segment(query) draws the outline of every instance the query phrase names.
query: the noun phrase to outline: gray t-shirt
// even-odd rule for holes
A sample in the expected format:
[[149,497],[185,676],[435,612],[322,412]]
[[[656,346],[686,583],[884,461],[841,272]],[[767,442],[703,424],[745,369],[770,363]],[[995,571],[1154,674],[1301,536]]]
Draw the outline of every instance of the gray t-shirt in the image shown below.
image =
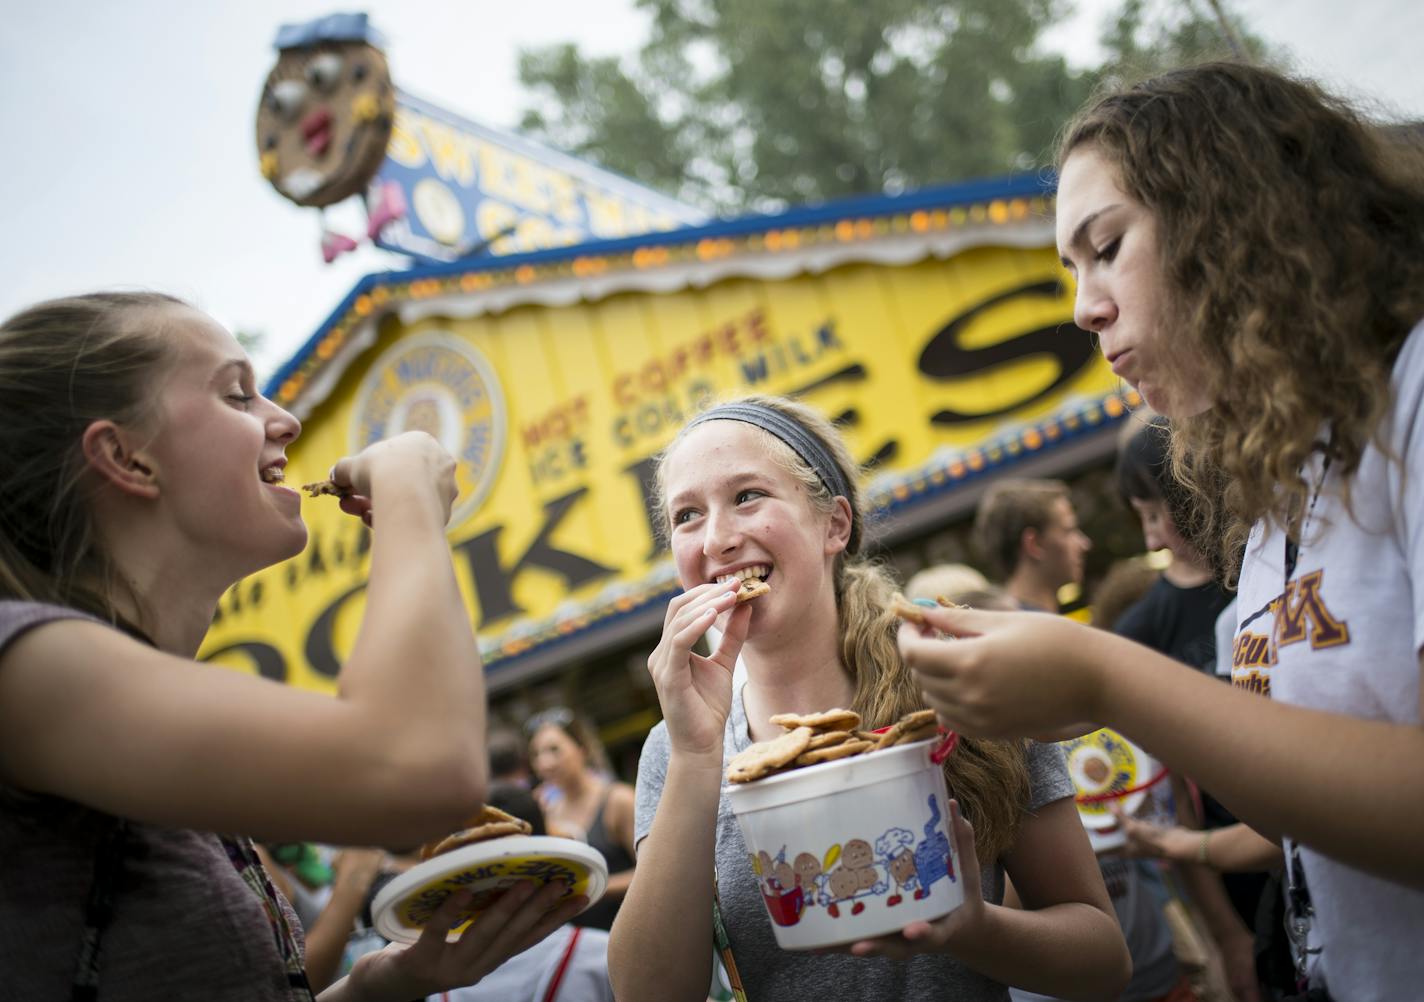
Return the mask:
[[[302,932],[294,912],[266,878],[246,838],[129,822],[118,858],[119,873],[111,883],[112,916],[102,934],[98,997],[106,1002],[200,997],[211,1002],[301,1002],[312,999],[302,975]],[[60,797],[35,794],[0,783],[0,999],[68,999],[84,926],[86,899],[93,887],[96,859],[118,820],[112,816]],[[0,654],[25,631],[61,619],[91,619],[73,609],[0,599]]]
[[[1167,892],[1158,873],[1148,861],[1107,856],[1099,858],[1099,865],[1133,963],[1132,978],[1117,1002],[1146,1002],[1166,996],[1180,979],[1181,971],[1173,947],[1171,931],[1163,912]],[[1010,989],[1012,1002],[1058,1002],[1054,998],[1018,989]]]
[[[892,999],[910,1001],[952,999],[958,1002],[1003,1002],[1009,998],[1005,986],[967,968],[948,955],[925,955],[906,961],[780,950],[750,865],[744,839],[724,791],[718,806],[715,860],[721,909],[735,960],[750,1002],[817,1002],[843,998]],[[641,755],[636,792],[635,841],[641,841],[650,831],[666,777],[669,755],[666,725],[660,722],[647,738]],[[1032,744],[1029,753],[1031,788],[1029,811],[1074,793],[1061,750],[1057,746]],[[724,739],[725,760],[752,744],[743,702],[743,687],[735,691]],[[981,870],[984,899],[996,903],[1003,901],[1003,868],[996,863]]]

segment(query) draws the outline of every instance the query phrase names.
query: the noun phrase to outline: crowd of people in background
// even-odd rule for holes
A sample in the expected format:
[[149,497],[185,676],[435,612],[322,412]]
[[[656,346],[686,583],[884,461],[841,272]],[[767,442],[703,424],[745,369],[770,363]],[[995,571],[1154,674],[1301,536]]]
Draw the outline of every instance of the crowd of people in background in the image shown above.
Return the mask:
[[[656,500],[681,585],[647,664],[663,716],[642,747],[635,788],[611,770],[593,727],[563,705],[489,726],[479,656],[442,533],[455,494],[453,461],[428,435],[405,434],[335,463],[343,511],[375,527],[366,617],[332,699],[193,661],[219,596],[240,577],[300,552],[307,539],[296,493],[283,484],[284,452],[301,423],[258,393],[242,347],[209,317],[166,295],[102,293],[43,303],[0,324],[0,968],[14,997],[120,1000],[202,994],[209,999],[679,1000],[820,998],[1398,1000],[1418,993],[1424,920],[1424,746],[1420,686],[1424,623],[1424,453],[1424,160],[1309,83],[1245,64],[1211,64],[1167,73],[1093,101],[1066,129],[1058,160],[1057,244],[1075,284],[1075,319],[1152,408],[1128,419],[1115,472],[1124,512],[1162,559],[1114,567],[1090,625],[1057,614],[1064,586],[1082,586],[1089,547],[1063,482],[1000,479],[982,494],[973,528],[983,567],[934,567],[902,583],[912,597],[949,599],[912,625],[890,611],[899,582],[869,551],[861,478],[840,431],[808,406],[768,395],[721,402],[687,423],[658,459]],[[847,706],[874,728],[927,705],[960,741],[943,766],[966,901],[947,917],[833,951],[791,952],[777,947],[722,783],[725,760],[777,732],[773,715]],[[562,884],[516,883],[453,942],[445,939],[469,892],[451,895],[413,945],[387,944],[372,927],[373,896],[418,860],[410,848],[454,828],[482,802],[599,851],[608,862],[608,891],[594,906]],[[1060,742],[1105,725],[1128,735],[1171,770],[1175,819],[1118,817],[1126,841],[1096,857],[1082,828]],[[746,576],[771,586],[757,602],[736,603]]]

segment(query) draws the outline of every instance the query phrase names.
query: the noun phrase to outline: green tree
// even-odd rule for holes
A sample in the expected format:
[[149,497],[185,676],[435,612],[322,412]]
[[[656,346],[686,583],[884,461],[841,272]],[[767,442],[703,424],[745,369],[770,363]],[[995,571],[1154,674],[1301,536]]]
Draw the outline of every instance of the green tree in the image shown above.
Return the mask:
[[233,332],[234,337],[242,348],[250,355],[256,354],[262,350],[266,337],[265,332],[239,329]]
[[1262,40],[1250,32],[1244,22],[1219,3],[1202,0],[1188,0],[1183,4],[1152,3],[1148,0],[1123,0],[1120,8],[1103,32],[1101,42],[1106,52],[1106,61],[1091,73],[1096,83],[1114,85],[1152,75],[1177,66],[1208,58],[1241,58],[1268,63],[1275,57]]
[[1055,133],[1104,76],[1116,77],[1226,50],[1220,26],[1210,8],[1187,2],[1160,14],[1144,0],[1127,0],[1103,37],[1108,59],[1102,69],[1079,70],[1040,43],[1043,32],[1066,16],[1065,0],[636,0],[651,17],[651,37],[635,56],[590,58],[571,43],[520,53],[520,79],[535,99],[520,123],[529,134],[712,211],[767,209],[848,194],[897,191],[921,185],[1032,168],[1049,160]]

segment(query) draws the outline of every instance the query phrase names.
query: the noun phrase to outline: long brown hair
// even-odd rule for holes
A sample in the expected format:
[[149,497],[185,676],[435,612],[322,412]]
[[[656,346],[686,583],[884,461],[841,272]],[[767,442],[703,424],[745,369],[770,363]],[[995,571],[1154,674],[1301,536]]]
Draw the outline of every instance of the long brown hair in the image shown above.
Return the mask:
[[91,422],[104,418],[137,426],[150,418],[156,401],[150,390],[170,362],[171,350],[155,330],[157,311],[187,304],[164,294],[103,292],[47,301],[28,308],[0,324],[0,597],[62,604],[88,611],[112,622],[121,621],[113,603],[114,576],[83,498],[85,464],[80,437]]
[[[838,618],[840,660],[855,686],[851,709],[860,714],[866,727],[881,727],[925,705],[914,677],[899,655],[896,639],[898,621],[889,608],[896,582],[880,565],[861,556],[865,517],[857,467],[841,435],[827,419],[805,405],[780,397],[750,396],[731,401],[770,408],[793,420],[822,443],[841,470],[851,490],[852,529],[847,547],[837,558],[834,581]],[[976,850],[981,861],[995,861],[1011,847],[1030,794],[1025,747],[1022,743],[963,739],[943,766],[947,782],[975,829]],[[819,475],[782,441],[763,431],[769,456],[801,484],[813,509],[827,516],[835,507],[834,497]],[[656,494],[659,510],[668,513],[662,472],[666,459],[683,439],[684,431],[658,456]]]
[[1090,147],[1116,167],[1120,187],[1156,217],[1171,336],[1203,363],[1202,379],[1214,392],[1212,408],[1198,416],[1173,421],[1173,470],[1196,498],[1191,537],[1230,580],[1251,525],[1262,518],[1289,528],[1308,491],[1298,474],[1328,423],[1332,458],[1349,479],[1388,405],[1391,364],[1408,332],[1424,315],[1424,186],[1420,179],[1420,152],[1401,131],[1391,135],[1313,84],[1256,66],[1219,62],[1169,72],[1098,100],[1070,123],[1060,146],[1059,165],[1078,147]]

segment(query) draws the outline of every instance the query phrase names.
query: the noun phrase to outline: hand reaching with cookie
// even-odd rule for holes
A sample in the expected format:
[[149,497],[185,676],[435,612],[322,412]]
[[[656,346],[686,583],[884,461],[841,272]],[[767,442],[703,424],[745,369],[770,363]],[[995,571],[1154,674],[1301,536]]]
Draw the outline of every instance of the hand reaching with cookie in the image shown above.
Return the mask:
[[937,920],[913,922],[898,933],[849,944],[844,951],[859,957],[884,957],[901,960],[923,953],[954,951],[957,944],[964,940],[970,940],[980,933],[987,915],[987,907],[982,897],[981,873],[974,842],[973,826],[963,818],[956,800],[950,799],[949,809],[956,864],[961,877],[964,896],[963,903],[947,916]]
[[373,524],[373,499],[379,488],[383,498],[408,490],[413,490],[436,505],[442,522],[448,522],[452,505],[458,493],[454,459],[433,437],[423,432],[407,432],[370,445],[355,455],[342,458],[332,468],[329,480],[306,488],[313,497],[328,494],[339,496],[341,509],[347,513],[359,517],[369,526]]
[[1103,666],[1113,658],[1113,636],[1057,616],[1032,612],[998,612],[942,608],[922,608],[924,623],[902,622],[898,637],[899,651],[914,673],[926,700],[948,727],[970,736],[1060,738],[1091,729],[1085,722],[1099,720],[1101,697],[1104,689]]
[[[725,584],[708,583],[690,589],[669,602],[662,636],[647,662],[666,722],[672,751],[721,760],[725,724],[731,708],[733,668],[747,634],[751,611],[748,603],[738,604],[738,592]],[[692,648],[725,613],[719,645],[709,658],[693,652]]]

